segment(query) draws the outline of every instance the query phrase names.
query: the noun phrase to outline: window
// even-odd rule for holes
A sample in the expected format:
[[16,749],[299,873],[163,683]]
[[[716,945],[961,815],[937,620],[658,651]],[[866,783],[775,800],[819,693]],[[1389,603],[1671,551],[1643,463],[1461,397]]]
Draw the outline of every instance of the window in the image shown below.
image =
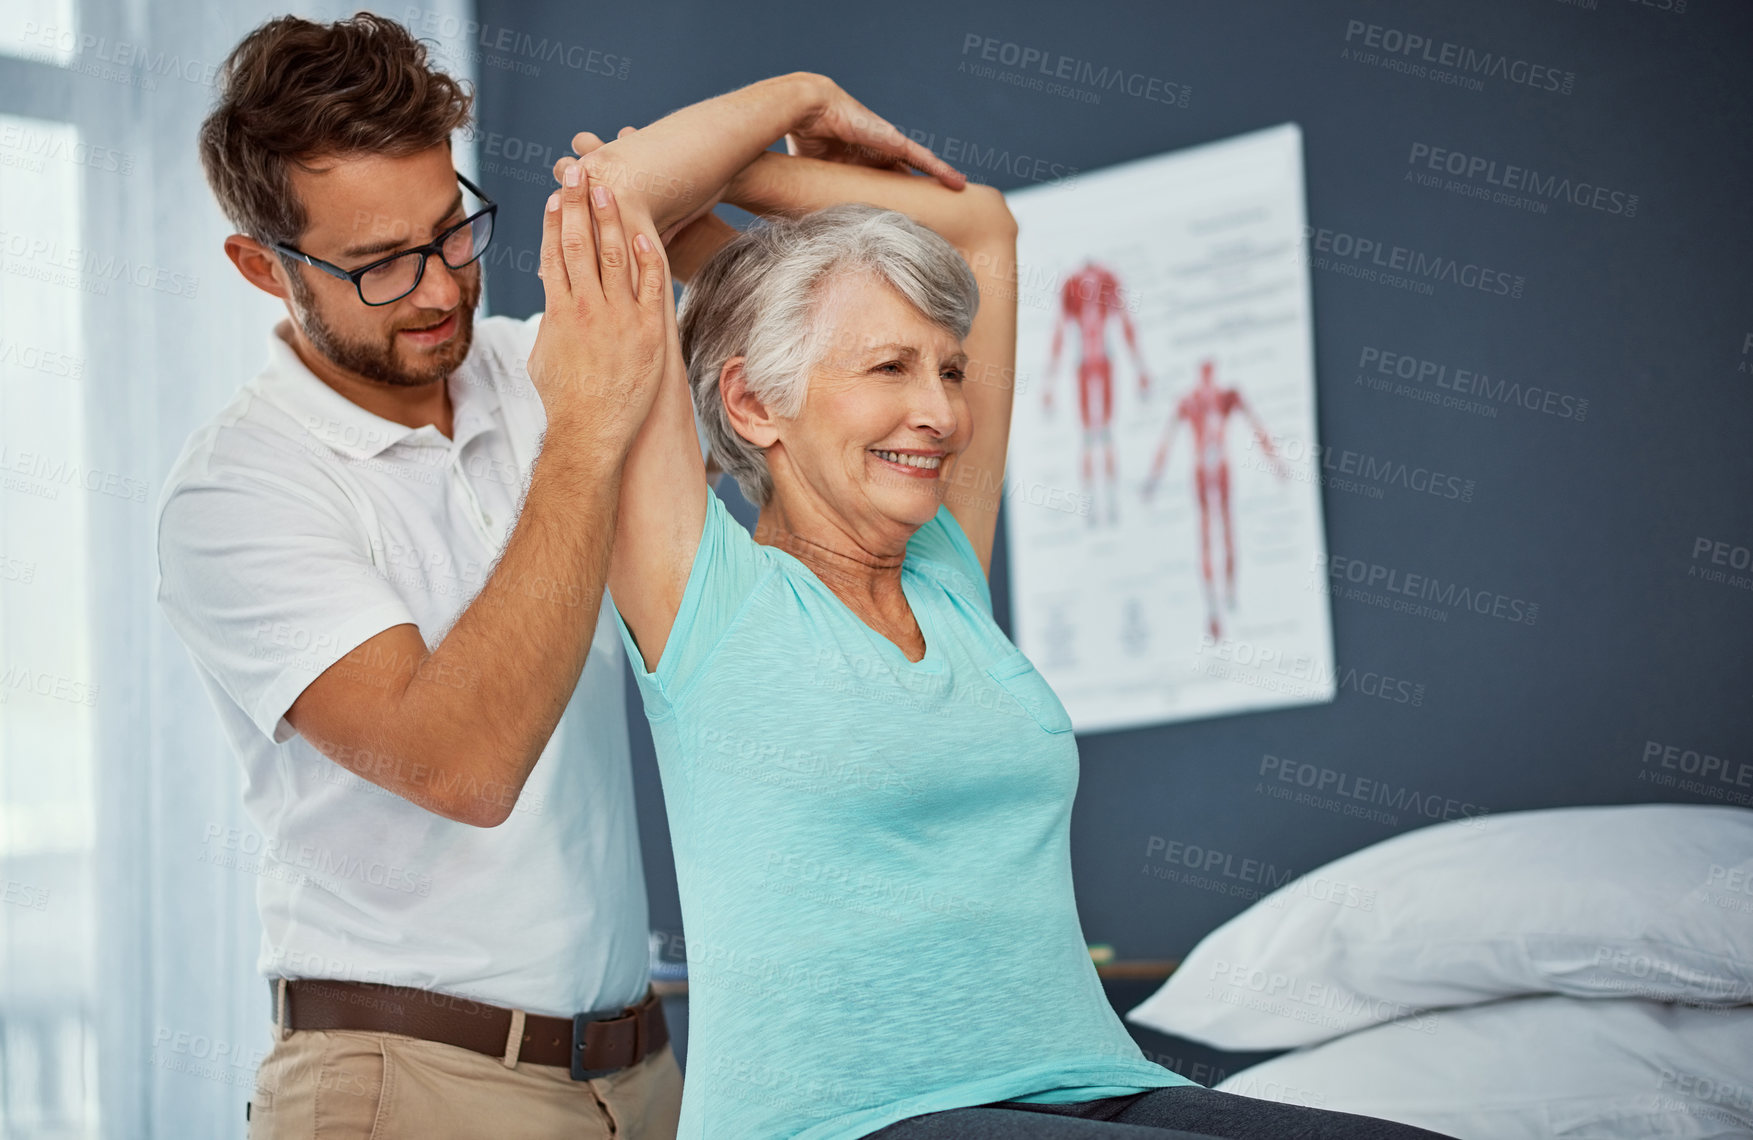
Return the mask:
[[92,729],[96,691],[91,681],[88,592],[88,499],[107,482],[86,455],[84,424],[85,376],[81,324],[85,290],[102,286],[80,270],[81,141],[73,125],[0,114],[0,346],[0,880],[4,883],[0,918],[0,1135],[69,1136],[96,1135],[96,1045],[89,1014],[95,998],[92,947],[93,870]]

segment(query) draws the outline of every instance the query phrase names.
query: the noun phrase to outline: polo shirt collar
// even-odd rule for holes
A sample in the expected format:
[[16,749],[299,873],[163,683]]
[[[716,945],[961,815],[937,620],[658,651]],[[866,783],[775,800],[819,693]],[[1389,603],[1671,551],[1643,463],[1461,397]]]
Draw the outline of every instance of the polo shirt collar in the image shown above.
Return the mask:
[[282,319],[269,334],[268,363],[254,383],[259,394],[293,417],[302,428],[339,454],[355,460],[369,459],[416,434],[437,444],[459,449],[471,437],[492,426],[490,415],[499,400],[490,386],[461,376],[469,361],[446,378],[452,404],[453,438],[447,441],[431,424],[416,429],[384,418],[350,401],[314,374],[289,343],[290,322]]

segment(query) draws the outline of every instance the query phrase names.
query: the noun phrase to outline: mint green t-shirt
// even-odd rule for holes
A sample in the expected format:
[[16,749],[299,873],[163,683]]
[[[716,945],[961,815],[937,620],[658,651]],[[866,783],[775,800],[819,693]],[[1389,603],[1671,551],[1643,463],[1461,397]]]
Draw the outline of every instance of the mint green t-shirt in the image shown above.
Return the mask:
[[1010,1099],[1066,1103],[1195,1083],[1145,1059],[1104,996],[1075,912],[1068,834],[1079,759],[1069,717],[1045,680],[992,620],[989,586],[968,540],[946,507],[909,540],[901,584],[927,643],[917,664],[848,609],[800,560],[755,541],[709,489],[705,524],[676,620],[655,673],[646,673],[631,633],[617,616],[652,729],[675,853],[690,980],[689,1043],[680,1138],[851,1140],[913,1115]]

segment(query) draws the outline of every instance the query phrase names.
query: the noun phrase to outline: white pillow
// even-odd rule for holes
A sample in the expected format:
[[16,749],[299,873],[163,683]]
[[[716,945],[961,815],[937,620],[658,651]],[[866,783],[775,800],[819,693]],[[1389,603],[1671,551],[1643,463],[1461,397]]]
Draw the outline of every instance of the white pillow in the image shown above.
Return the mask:
[[1637,999],[1587,1000],[1538,995],[1425,1014],[1418,1027],[1389,1023],[1281,1056],[1236,1073],[1216,1086],[1220,1091],[1394,1120],[1467,1140],[1532,1140],[1556,1137],[1704,1138],[1753,1136],[1753,1008],[1689,1007]]
[[1474,817],[1417,829],[1340,858],[1281,887],[1204,938],[1158,991],[1127,1015],[1136,1024],[1230,1050],[1293,1048],[1431,1009],[1532,993],[1558,993],[1581,997],[1638,997],[1724,1006],[1753,1002],[1753,810],[1692,804],[1550,809]]

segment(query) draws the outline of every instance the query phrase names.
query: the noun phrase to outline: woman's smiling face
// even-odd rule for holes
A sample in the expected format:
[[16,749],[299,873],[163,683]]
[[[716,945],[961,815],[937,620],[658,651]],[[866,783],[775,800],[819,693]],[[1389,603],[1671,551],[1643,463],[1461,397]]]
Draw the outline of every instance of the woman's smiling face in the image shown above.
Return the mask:
[[822,346],[798,417],[777,419],[778,442],[766,452],[776,497],[784,504],[802,493],[838,517],[850,532],[880,543],[890,534],[905,537],[933,518],[954,473],[954,457],[968,446],[973,430],[962,386],[967,359],[958,338],[932,322],[883,279],[871,271],[845,271],[827,279],[817,312]]

